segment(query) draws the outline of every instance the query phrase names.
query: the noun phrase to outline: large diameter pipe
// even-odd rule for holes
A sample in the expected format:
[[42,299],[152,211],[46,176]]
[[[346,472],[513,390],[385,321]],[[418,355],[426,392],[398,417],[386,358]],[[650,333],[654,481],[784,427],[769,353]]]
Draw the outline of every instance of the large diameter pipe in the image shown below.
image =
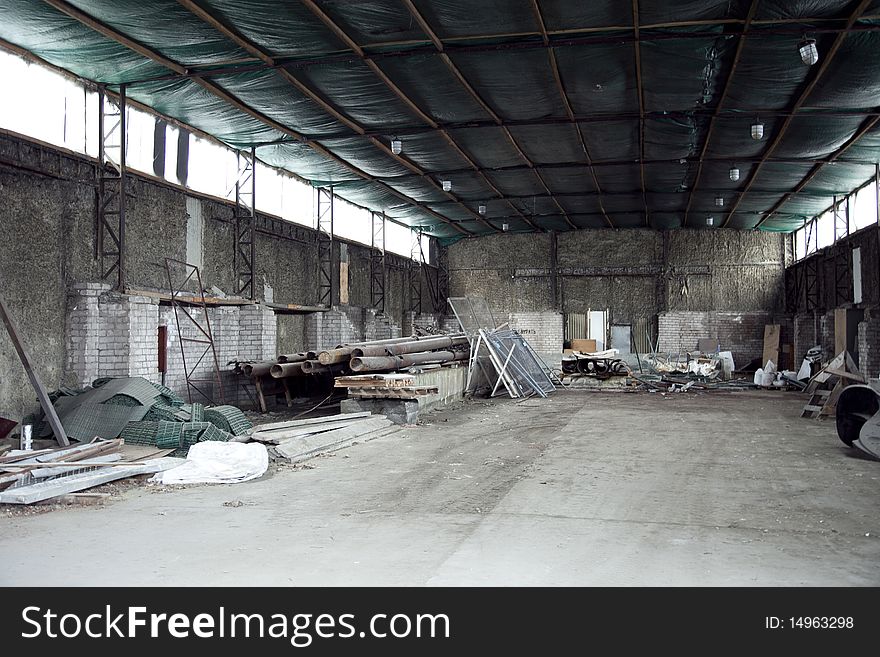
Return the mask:
[[270,373],[271,369],[275,362],[263,362],[259,363],[246,363],[241,366],[242,371],[246,376],[251,377],[263,376]]
[[302,352],[294,354],[282,354],[277,357],[277,361],[280,363],[296,363],[317,358],[317,353],[310,351],[308,352]]
[[465,360],[469,359],[469,351],[456,352],[448,351],[434,351],[436,352],[415,353],[402,355],[384,356],[365,356],[352,358],[349,366],[352,371],[361,372],[393,370],[398,370],[421,364],[432,363],[440,363]]
[[354,348],[352,347],[337,347],[336,349],[322,351],[318,355],[318,360],[320,364],[327,365],[348,361]]
[[352,357],[376,357],[390,355],[401,355],[425,352],[437,349],[444,349],[467,344],[469,340],[464,336],[439,336],[427,339],[384,346],[368,346],[355,348],[352,352]]
[[340,374],[346,370],[346,365],[342,364],[324,365],[313,359],[302,363],[302,371],[306,374],[319,374],[323,373]]
[[302,363],[279,363],[274,365],[273,365],[270,371],[271,376],[275,378],[286,378],[296,376],[304,375]]

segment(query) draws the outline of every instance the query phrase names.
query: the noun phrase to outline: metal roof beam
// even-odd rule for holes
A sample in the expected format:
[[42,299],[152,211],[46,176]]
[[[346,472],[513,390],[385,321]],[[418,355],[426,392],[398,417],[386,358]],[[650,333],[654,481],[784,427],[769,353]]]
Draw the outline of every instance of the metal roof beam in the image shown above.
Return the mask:
[[706,155],[717,120],[721,112],[729,91],[746,42],[746,36],[753,20],[759,0],[752,0],[746,19],[742,25],[742,29],[739,35],[736,48],[731,67],[718,103],[711,117],[706,136],[699,156],[696,177],[690,192],[683,222],[683,226],[687,226],[690,211],[694,195],[699,185],[703,169],[703,160]]
[[639,14],[639,0],[632,0],[632,10],[633,22],[636,77],[639,107],[639,159],[640,183],[645,215],[645,225],[650,228],[650,216],[647,202],[644,166],[645,151],[644,147],[645,137],[645,109],[643,89],[641,60]]
[[821,170],[826,164],[841,160],[837,159],[843,154],[876,126],[880,121],[880,116],[876,116],[868,119],[864,122],[857,132],[830,157],[821,162],[818,162],[798,184],[793,190],[785,194],[762,218],[756,225],[755,229],[759,228],[762,224],[779,211],[780,208],[794,196],[802,191],[806,186]]
[[[62,0],[43,0],[49,5],[109,39],[134,51],[144,57],[176,72],[185,72],[186,68],[177,62],[169,59],[108,26]],[[465,235],[473,235],[471,231],[406,195],[394,189],[313,141],[309,145],[312,149],[333,160],[358,176],[382,187],[402,200],[441,220]],[[304,135],[251,108],[234,96],[212,82],[195,78],[194,82],[217,97],[268,126],[299,141],[304,141]]]
[[[275,62],[270,54],[240,34],[233,28],[225,24],[194,0],[177,0],[181,5],[238,46],[272,66]],[[278,69],[279,75],[301,93],[314,102],[328,114],[359,135],[366,135],[366,129],[289,71],[284,69]],[[369,141],[383,154],[393,159],[413,173],[420,176],[438,191],[457,203],[487,227],[496,231],[498,229],[483,220],[482,216],[474,212],[453,193],[444,191],[435,179],[408,158],[393,152],[387,143],[375,136],[368,136]]]
[[[516,151],[521,159],[533,170],[541,185],[552,198],[552,193],[540,173],[535,168],[534,164],[521,147],[501,118],[488,104],[470,83],[445,51],[445,47],[442,41],[415,6],[411,0],[402,0],[403,3],[424,32],[435,46],[442,60],[449,70],[469,94],[504,132],[506,138]],[[565,217],[570,228],[576,229],[576,225],[571,221],[563,207],[554,198],[554,202]]]
[[[614,224],[607,213],[601,199],[601,186],[592,165],[592,159],[580,127],[574,120],[574,113],[559,71],[558,63],[554,47],[548,47],[548,59],[555,82],[569,119],[574,125],[580,146],[583,152],[595,187],[599,193],[599,204],[603,215],[610,228],[614,228]],[[543,16],[537,0],[530,0],[534,16],[539,26],[544,43],[549,46],[549,38]],[[574,226],[566,214],[567,221]]]
[[[793,120],[827,70],[846,38],[850,29],[873,0],[861,0],[847,20],[846,29],[838,34],[830,49],[825,55],[792,107],[790,115],[786,117],[772,142],[764,152],[763,157],[752,170],[746,185],[738,199],[729,212],[721,227],[726,227],[732,217],[759,175],[761,169],[767,160],[782,142]],[[759,221],[758,226],[763,222]]]
[[[358,44],[327,14],[312,0],[301,0],[304,5],[348,48],[354,52],[363,63],[367,65],[376,76],[418,117],[433,130],[438,130],[442,137],[473,170],[479,172],[479,167],[473,160],[457,143],[446,130],[440,127],[435,120],[426,113],[401,89],[392,81],[376,62],[366,55],[362,47]],[[486,177],[482,176],[486,183],[499,198],[503,198],[502,194]],[[521,215],[522,219],[535,230],[543,230],[532,222],[527,216]],[[480,221],[484,221],[481,215],[476,214]],[[520,212],[517,208],[511,206],[515,212]]]

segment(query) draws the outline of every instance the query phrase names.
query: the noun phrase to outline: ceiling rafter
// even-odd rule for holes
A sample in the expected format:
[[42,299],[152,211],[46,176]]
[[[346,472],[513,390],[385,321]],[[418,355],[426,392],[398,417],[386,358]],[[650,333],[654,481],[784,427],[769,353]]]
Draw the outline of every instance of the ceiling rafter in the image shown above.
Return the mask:
[[[767,160],[782,142],[793,120],[827,70],[848,35],[848,28],[852,27],[873,0],[861,0],[846,21],[846,30],[838,33],[832,45],[824,56],[812,75],[808,79],[807,83],[792,106],[791,113],[785,119],[773,140],[764,152],[762,157],[751,171],[747,182],[741,194],[730,210],[721,227],[726,227],[754,183]],[[757,225],[764,223],[759,221]]]
[[[636,40],[632,34],[619,34],[620,30],[632,32],[632,25],[616,27],[582,28],[570,30],[547,30],[553,45],[534,38],[542,36],[536,32],[491,34],[448,38],[444,40],[444,51],[453,54],[460,52],[480,52],[569,47],[602,44],[625,44]],[[436,52],[432,42],[427,41],[380,42],[359,47],[361,56],[347,51],[327,53],[312,57],[296,56],[277,56],[273,68],[299,68],[349,62],[363,56],[376,61],[387,59],[420,56]],[[796,19],[753,20],[752,25],[769,26],[761,31],[761,35],[801,35],[806,24],[812,34],[835,34],[843,32],[880,32],[880,24],[867,22],[849,27],[820,27],[824,24],[841,23],[846,19],[811,18],[805,17]],[[743,23],[740,19],[714,21],[699,21],[646,25],[641,25],[639,39],[644,42],[669,40],[718,38],[717,30],[670,32],[669,27],[705,26],[709,28]],[[255,58],[247,61],[214,65],[207,67],[192,67],[184,74],[173,74],[142,79],[136,82],[152,82],[190,77],[204,77],[267,70],[268,65]],[[863,20],[880,21],[880,14],[864,15]],[[663,32],[653,32],[647,35],[643,31],[663,27]]]
[[[524,214],[504,197],[491,180],[480,171],[480,167],[473,160],[458,144],[446,130],[440,127],[438,123],[418,106],[399,86],[395,84],[376,62],[366,55],[362,47],[349,35],[327,14],[312,0],[301,0],[304,5],[347,47],[355,53],[364,64],[417,116],[432,129],[438,130],[442,137],[473,170],[479,172],[485,183],[498,197],[506,202],[518,214],[522,220],[535,230],[544,230],[535,224]],[[496,231],[496,226],[490,225]]]
[[[274,62],[272,56],[219,19],[209,11],[193,0],[178,0],[178,3],[239,47],[257,57],[271,66]],[[451,192],[444,191],[434,178],[409,159],[392,151],[387,143],[375,136],[368,136],[370,143],[385,155],[393,159],[413,173],[419,176],[435,189],[452,200],[470,214],[479,222],[491,229],[499,230],[480,215],[474,212],[456,195]],[[315,103],[331,116],[345,125],[359,135],[366,135],[366,129],[309,86],[290,71],[283,69],[277,69],[283,79]]]
[[[591,176],[594,186],[599,194],[598,199],[601,211],[609,227],[614,229],[614,225],[607,212],[601,198],[601,186],[592,164],[592,158],[582,133],[581,127],[574,119],[574,112],[560,75],[556,53],[554,48],[548,47],[548,59],[555,82],[569,119],[573,124]],[[541,32],[543,42],[549,47],[549,38],[542,12],[537,0],[531,0],[532,10]]]
[[[880,121],[880,115],[867,119],[851,138],[838,149],[831,156],[820,162],[816,163],[814,167],[808,173],[790,192],[785,193],[783,197],[759,220],[755,227],[757,229],[773,215],[777,213],[782,206],[792,198],[803,190],[822,169],[825,166],[836,161],[843,154],[876,126]],[[827,194],[822,196],[827,198]]]
[[[474,88],[445,51],[445,47],[442,41],[416,7],[411,0],[401,0],[407,9],[434,45],[441,59],[454,76],[469,94],[504,132],[506,138],[516,151],[520,158],[533,170],[541,185],[552,198],[552,193],[532,160],[528,157],[501,118],[488,104]],[[576,225],[571,220],[565,208],[554,198],[554,202],[570,228],[576,229]]]
[[636,77],[639,107],[639,163],[641,192],[645,216],[645,226],[650,227],[650,216],[647,202],[644,165],[645,151],[644,147],[645,137],[645,109],[643,89],[641,58],[641,46],[639,19],[639,0],[632,0],[632,10],[634,38]]
[[[84,12],[62,0],[43,0],[49,5],[109,39],[114,41],[151,60],[177,72],[185,72],[185,67],[143,45],[99,21]],[[319,144],[312,143],[308,145],[314,150],[335,161],[356,175],[385,189],[402,200],[439,219],[464,235],[473,235],[473,232],[416,200],[391,187],[331,152]],[[251,108],[237,98],[214,83],[204,80],[194,80],[195,83],[219,98],[266,125],[299,141],[305,139],[300,133]]]
[[687,226],[689,215],[694,197],[700,182],[703,169],[703,162],[709,147],[717,119],[720,115],[726,100],[746,43],[746,37],[756,12],[759,0],[752,0],[746,18],[739,35],[730,71],[728,75],[718,103],[712,113],[707,131],[699,157],[697,171],[694,183],[689,194],[688,201],[683,220],[683,226]]

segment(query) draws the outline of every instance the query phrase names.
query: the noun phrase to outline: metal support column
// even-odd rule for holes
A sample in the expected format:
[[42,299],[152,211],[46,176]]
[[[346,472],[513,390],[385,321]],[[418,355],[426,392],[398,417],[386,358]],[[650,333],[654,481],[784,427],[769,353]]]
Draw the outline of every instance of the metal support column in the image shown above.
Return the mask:
[[557,256],[558,252],[557,243],[557,235],[556,231],[550,231],[550,278],[552,306],[556,311],[560,311],[560,306],[558,290],[558,273]]
[[317,220],[318,282],[318,304],[327,307],[332,306],[333,302],[333,235],[334,227],[333,223],[334,203],[333,187],[317,187],[317,202],[316,206]]
[[371,212],[372,234],[370,258],[371,306],[380,313],[384,313],[385,307],[386,265],[385,234],[386,218],[384,213]]
[[125,283],[125,220],[126,198],[126,85],[120,85],[119,95],[115,98],[108,94],[105,87],[99,87],[98,95],[99,109],[98,115],[99,151],[97,213],[96,256],[100,261],[101,280],[114,282],[116,289],[122,291]]
[[848,236],[849,232],[849,197],[839,201],[837,196],[835,196],[832,208],[834,225],[834,240],[835,242]]
[[437,300],[433,311],[437,314],[443,314],[447,312],[447,308],[449,293],[449,284],[448,255],[446,249],[438,248],[437,250]]
[[256,299],[255,283],[255,167],[256,161],[255,150],[253,147],[249,152],[241,151],[237,152],[238,174],[235,186],[235,209],[234,213],[235,229],[235,239],[233,261],[236,284],[236,294],[251,299]]
[[409,309],[409,310],[417,314],[421,314],[422,310],[422,294],[421,277],[423,257],[421,246],[421,229],[412,230],[411,256],[408,265]]

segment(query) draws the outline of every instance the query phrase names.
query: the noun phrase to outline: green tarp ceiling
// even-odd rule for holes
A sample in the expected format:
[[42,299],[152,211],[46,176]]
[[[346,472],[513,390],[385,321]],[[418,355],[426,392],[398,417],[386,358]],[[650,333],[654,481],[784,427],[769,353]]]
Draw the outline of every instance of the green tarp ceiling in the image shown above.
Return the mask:
[[[716,227],[791,231],[872,176],[880,143],[880,0],[730,0],[688,1],[472,0],[267,1],[259,0],[5,0],[0,6],[0,38],[87,79],[112,87],[125,83],[128,96],[238,148],[256,147],[259,158],[321,185],[332,184],[339,195],[445,240],[499,231],[565,230],[578,228],[704,226],[710,214]],[[805,36],[816,39],[820,58],[812,67],[802,63],[797,48]],[[750,139],[750,125],[758,118],[766,126],[763,140]],[[733,163],[742,171],[738,182],[727,175]],[[391,153],[391,139],[402,141],[402,154]]]

